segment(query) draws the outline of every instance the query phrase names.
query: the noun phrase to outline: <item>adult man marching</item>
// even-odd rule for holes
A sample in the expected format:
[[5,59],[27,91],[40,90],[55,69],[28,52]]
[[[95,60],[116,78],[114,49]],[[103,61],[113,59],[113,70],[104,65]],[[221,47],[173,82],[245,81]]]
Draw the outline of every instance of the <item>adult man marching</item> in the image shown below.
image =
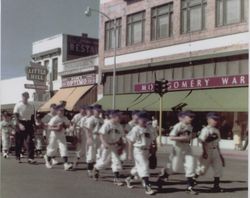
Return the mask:
[[76,168],[79,160],[80,160],[81,157],[83,157],[85,150],[86,145],[85,143],[86,135],[85,137],[85,132],[82,128],[81,130],[81,122],[85,122],[86,118],[86,114],[85,109],[86,111],[86,106],[81,106],[80,108],[80,112],[74,116],[72,120],[71,121],[72,126],[74,131],[77,138],[76,153],[76,159],[74,163],[74,168]]
[[22,147],[24,143],[25,142],[26,142],[28,151],[28,163],[34,164],[36,162],[34,159],[34,151],[35,147],[34,140],[34,127],[33,129],[34,119],[35,109],[33,105],[31,105],[28,101],[29,97],[29,93],[28,92],[24,92],[23,94],[22,92],[22,100],[15,105],[13,113],[14,113],[18,130],[17,130],[15,135],[16,147],[16,157],[19,162],[21,162],[21,160],[20,156]]

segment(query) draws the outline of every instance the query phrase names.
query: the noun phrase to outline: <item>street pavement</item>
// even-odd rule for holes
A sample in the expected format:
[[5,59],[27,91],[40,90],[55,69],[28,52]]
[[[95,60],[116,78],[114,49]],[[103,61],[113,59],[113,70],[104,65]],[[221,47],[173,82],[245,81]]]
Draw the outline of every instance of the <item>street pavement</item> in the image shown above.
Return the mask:
[[[38,163],[35,165],[26,164],[26,159],[23,159],[23,163],[18,164],[13,156],[8,159],[1,158],[1,198],[99,198],[111,198],[109,197],[126,198],[130,197],[143,198],[150,195],[145,195],[139,181],[135,182],[136,185],[134,189],[129,189],[125,186],[121,187],[115,186],[112,182],[112,175],[111,170],[102,171],[100,180],[96,182],[88,178],[86,172],[86,164],[81,163],[76,171],[63,171],[63,164],[52,167],[54,169],[46,169],[42,159],[38,159]],[[247,181],[248,175],[248,170],[247,159],[235,159],[227,158],[221,185],[225,191],[224,193],[212,193],[210,190],[213,178],[211,169],[207,174],[207,175],[199,179],[199,183],[196,189],[200,191],[199,195],[191,195],[185,192],[185,179],[183,174],[176,174],[171,176],[169,181],[164,185],[163,189],[155,194],[154,197],[161,198],[161,197],[176,198],[191,198],[189,197],[206,198],[210,197],[219,198],[247,198],[248,185]],[[158,162],[159,168],[152,170],[152,183],[155,189],[158,189],[155,185],[156,177],[160,169],[164,165],[167,154],[163,153],[158,153]],[[124,165],[125,169],[122,173],[123,177],[129,173],[129,169],[132,164],[127,163]],[[71,156],[70,161],[74,160]]]

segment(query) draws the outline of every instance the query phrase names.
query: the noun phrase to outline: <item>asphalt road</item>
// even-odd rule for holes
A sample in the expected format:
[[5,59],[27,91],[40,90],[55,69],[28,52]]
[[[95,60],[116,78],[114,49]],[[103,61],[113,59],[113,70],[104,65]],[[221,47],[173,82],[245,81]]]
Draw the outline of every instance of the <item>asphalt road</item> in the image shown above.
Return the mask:
[[[85,171],[86,165],[82,163],[79,166],[78,170],[65,172],[62,165],[58,165],[49,170],[45,168],[43,160],[39,159],[37,165],[31,165],[26,163],[18,164],[12,156],[10,159],[5,159],[1,158],[1,198],[99,198],[108,198],[113,197],[124,198],[131,197],[142,198],[150,195],[145,195],[139,181],[135,183],[137,188],[129,189],[125,186],[121,187],[115,186],[112,182],[112,174],[110,170],[102,171],[100,180],[96,182],[88,178]],[[154,197],[182,198],[191,197],[204,198],[208,197],[221,198],[232,198],[230,197],[246,198],[248,189],[247,177],[248,177],[247,160],[227,159],[221,186],[225,189],[225,193],[211,193],[209,188],[213,186],[211,182],[213,179],[211,169],[207,174],[207,175],[199,179],[199,185],[195,188],[200,191],[199,195],[191,195],[185,192],[185,179],[183,174],[172,175],[169,182],[164,187],[161,191],[156,193]],[[163,166],[165,157],[164,154],[159,154],[159,166]],[[156,176],[160,169],[152,170],[152,182],[156,181]],[[129,165],[127,164],[122,174],[125,175],[129,172]]]

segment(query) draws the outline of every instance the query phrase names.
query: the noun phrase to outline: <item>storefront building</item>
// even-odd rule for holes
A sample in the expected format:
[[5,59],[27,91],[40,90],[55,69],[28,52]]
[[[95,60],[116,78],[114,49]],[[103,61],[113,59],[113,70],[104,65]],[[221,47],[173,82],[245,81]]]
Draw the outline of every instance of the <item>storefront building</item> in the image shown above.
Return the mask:
[[[205,114],[210,111],[219,112],[225,120],[222,125],[222,137],[227,140],[232,138],[232,128],[235,120],[239,120],[242,127],[242,134],[246,133],[248,104],[249,39],[248,24],[248,0],[242,0],[226,1],[216,0],[209,1],[205,0],[157,0],[153,1],[139,0],[101,0],[100,10],[105,13],[111,18],[116,19],[117,27],[117,85],[116,89],[117,95],[117,107],[123,110],[144,109],[157,113],[159,106],[159,96],[153,93],[153,83],[157,80],[165,79],[169,81],[169,92],[164,95],[163,102],[164,115],[163,128],[167,129],[176,122],[176,115],[174,111],[181,108],[196,111],[198,119],[195,124],[198,131],[205,122]],[[114,48],[114,21],[107,21],[105,17],[101,17],[100,29],[99,52],[100,65],[103,75],[103,90],[104,96],[99,102],[107,109],[111,107],[110,101],[112,97],[112,75]]]

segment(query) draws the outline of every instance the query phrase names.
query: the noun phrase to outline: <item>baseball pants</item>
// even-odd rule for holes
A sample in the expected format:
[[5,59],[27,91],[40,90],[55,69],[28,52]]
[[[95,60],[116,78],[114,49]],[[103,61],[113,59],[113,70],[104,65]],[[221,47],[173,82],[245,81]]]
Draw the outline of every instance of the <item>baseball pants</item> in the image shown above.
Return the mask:
[[[92,163],[96,162],[97,154],[98,149],[100,149],[100,143],[99,136],[100,135],[95,135],[97,134],[93,135],[93,140],[91,145],[87,145],[86,148],[87,152],[86,155],[86,162],[88,163]],[[100,154],[102,152],[99,150]]]
[[50,133],[48,146],[47,147],[47,153],[46,151],[47,156],[51,157],[55,156],[58,148],[59,148],[60,156],[62,157],[66,157],[68,156],[68,152],[66,140],[65,134],[62,132],[57,132],[51,131]]
[[101,154],[100,158],[97,161],[94,167],[98,170],[101,170],[105,168],[110,165],[111,162],[111,167],[113,172],[120,172],[118,171],[122,170],[122,166],[119,155],[117,151],[117,147],[112,145],[108,148],[103,148]]
[[76,148],[76,154],[77,158],[79,158],[83,157],[86,151],[86,142],[85,133],[78,128],[76,128],[77,143]]
[[207,153],[208,155],[207,159],[205,159],[201,157],[198,161],[196,170],[196,174],[199,175],[204,175],[207,171],[210,166],[213,168],[214,173],[214,177],[220,177],[222,176],[223,168],[219,152],[218,152],[217,148],[215,149],[208,149]]
[[2,133],[2,151],[7,151],[8,153],[10,146],[10,138],[9,134],[5,133]]
[[195,159],[192,153],[191,148],[190,146],[186,147],[182,147],[184,148],[178,147],[174,147],[172,159],[172,166],[171,168],[173,172],[178,172],[180,169],[182,165],[184,165],[185,175],[187,177],[193,177],[195,174]]
[[137,173],[140,178],[149,177],[149,159],[148,161],[149,155],[149,150],[144,150],[140,148],[134,147],[133,153],[134,157],[135,165],[131,170],[130,174],[135,176]]

